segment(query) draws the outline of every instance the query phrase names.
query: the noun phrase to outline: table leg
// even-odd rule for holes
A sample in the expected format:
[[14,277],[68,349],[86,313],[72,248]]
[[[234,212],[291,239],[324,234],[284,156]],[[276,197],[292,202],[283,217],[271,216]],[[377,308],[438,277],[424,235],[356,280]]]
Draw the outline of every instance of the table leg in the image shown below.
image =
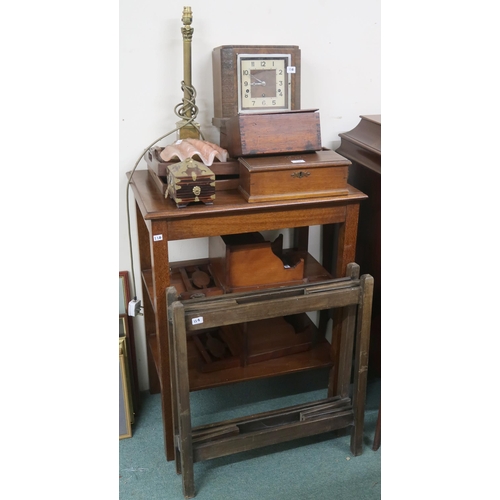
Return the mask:
[[[356,305],[343,307],[341,310],[341,317],[342,321],[340,329],[339,350],[339,357],[337,370],[339,383],[338,388],[339,394],[342,398],[346,398],[350,396],[350,384],[352,369],[353,352],[355,340],[356,324]],[[354,280],[359,279],[359,265],[351,262],[347,267],[347,276]]]
[[346,206],[346,218],[344,223],[339,224],[338,240],[337,245],[337,258],[335,270],[335,277],[340,277],[345,275],[347,269],[347,265],[351,262],[355,262],[357,236],[359,212],[359,203],[354,204],[350,204]]
[[172,394],[172,413],[173,427],[174,445],[176,470],[177,474],[182,474],[180,452],[178,447],[175,443],[175,436],[179,435],[179,423],[177,387],[178,381],[175,360],[175,349],[173,348],[175,340],[173,333],[173,321],[172,304],[177,300],[178,294],[174,286],[167,289],[167,302],[168,326],[169,359]]
[[308,247],[309,227],[308,226],[304,227],[299,227],[294,229],[293,236],[293,245],[296,250],[303,251],[307,251]]
[[361,455],[363,448],[363,435],[365,404],[367,383],[369,346],[372,309],[373,290],[374,282],[373,277],[368,275],[363,275],[361,278],[361,284],[363,291],[362,301],[358,308],[357,326],[355,346],[354,373],[354,382],[352,403],[354,412],[354,425],[351,436],[351,451],[354,456]]
[[173,424],[170,375],[170,361],[168,341],[168,327],[166,291],[170,284],[170,274],[168,252],[167,223],[163,221],[152,221],[150,235],[151,255],[154,289],[154,298],[156,339],[158,352],[157,367],[160,383],[165,449],[167,461],[174,460]]
[[[145,282],[141,278],[144,312],[143,310],[146,336],[147,362],[148,368],[149,390],[152,395],[160,392],[160,384],[153,353],[147,338],[156,331],[155,316],[154,308],[150,301],[145,299],[149,293]],[[138,205],[136,203],[136,211],[139,251],[140,265],[141,271],[147,269],[152,269],[151,258],[150,239],[150,235],[146,221],[143,218]],[[135,290],[136,295],[139,290]]]
[[[359,203],[354,204],[350,204],[346,206],[346,217],[344,222],[339,224],[336,253],[336,262],[334,266],[336,278],[346,275],[348,264],[355,262],[355,258],[357,234],[359,211]],[[342,388],[350,383],[350,374],[340,371],[340,367],[339,362],[341,354],[341,333],[343,314],[342,309],[336,309],[332,311],[332,342],[331,347],[334,364],[330,379],[328,394],[329,397],[341,394]],[[345,377],[349,377],[346,381]]]
[[[193,451],[192,446],[192,434],[190,404],[190,394],[188,370],[187,341],[184,308],[180,302],[174,302],[171,308],[173,323],[172,345],[174,366],[175,373],[174,377],[175,383],[174,389],[176,396],[176,416],[177,420],[175,426],[178,428],[177,447],[179,451],[178,455],[180,459],[180,469],[182,476],[184,498],[191,498],[195,496],[194,479]],[[179,470],[179,464],[177,466]]]

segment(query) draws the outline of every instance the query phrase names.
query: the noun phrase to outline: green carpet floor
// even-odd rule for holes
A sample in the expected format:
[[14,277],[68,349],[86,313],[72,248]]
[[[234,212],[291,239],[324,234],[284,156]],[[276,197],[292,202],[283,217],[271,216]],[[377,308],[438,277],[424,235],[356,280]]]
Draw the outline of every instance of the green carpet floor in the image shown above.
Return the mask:
[[[337,437],[332,433],[302,439],[194,464],[196,500],[373,500],[381,498],[381,449],[373,451],[372,446],[380,396],[380,379],[368,381],[364,436],[364,450],[361,456],[353,457],[350,452],[350,436]],[[181,477],[175,473],[175,462],[166,462],[164,451],[160,402],[160,395],[141,394],[141,408],[133,428],[133,437],[119,441],[120,489],[119,499],[124,500],[166,500],[183,499]],[[318,370],[309,372],[238,384],[191,393],[192,422],[194,426],[298,404],[326,397],[327,370]]]

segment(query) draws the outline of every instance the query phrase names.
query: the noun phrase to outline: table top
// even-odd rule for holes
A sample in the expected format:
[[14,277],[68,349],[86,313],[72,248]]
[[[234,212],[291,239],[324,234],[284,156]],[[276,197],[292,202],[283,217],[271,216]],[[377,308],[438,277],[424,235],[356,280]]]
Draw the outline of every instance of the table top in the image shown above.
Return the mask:
[[[135,197],[145,220],[169,219],[178,219],[198,217],[259,212],[271,210],[285,210],[289,207],[297,208],[301,207],[305,209],[320,206],[338,206],[353,203],[358,203],[368,196],[348,184],[348,195],[312,198],[249,203],[245,200],[238,190],[216,191],[216,198],[213,205],[205,205],[201,203],[189,205],[183,208],[178,208],[171,198],[165,198],[153,181],[148,170],[136,170],[133,174],[130,185],[134,192]],[[126,176],[130,178],[131,171]]]

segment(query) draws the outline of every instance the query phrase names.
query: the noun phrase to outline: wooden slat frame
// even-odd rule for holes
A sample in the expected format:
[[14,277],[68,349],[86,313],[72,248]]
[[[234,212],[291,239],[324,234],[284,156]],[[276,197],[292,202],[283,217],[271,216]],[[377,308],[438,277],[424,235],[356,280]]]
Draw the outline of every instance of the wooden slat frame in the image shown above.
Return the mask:
[[[347,277],[318,285],[301,285],[280,290],[234,294],[231,298],[218,296],[199,300],[174,301],[175,289],[171,286],[167,291],[168,316],[170,323],[169,336],[174,404],[173,415],[175,435],[177,471],[182,474],[184,497],[189,498],[195,497],[194,476],[194,462],[213,458],[352,426],[351,441],[351,451],[355,457],[362,453],[362,443],[367,375],[369,337],[373,288],[373,277],[365,275],[358,279],[360,267],[353,263],[348,266]],[[220,422],[192,429],[191,424],[187,348],[187,336],[189,332],[218,326],[270,318],[283,315],[343,307],[343,319],[339,342],[341,351],[340,364],[336,369],[341,390],[338,396],[315,402],[233,420]],[[267,419],[291,416],[292,420],[268,428],[239,432],[249,422],[263,422]],[[354,385],[352,402],[347,396],[354,349]]]

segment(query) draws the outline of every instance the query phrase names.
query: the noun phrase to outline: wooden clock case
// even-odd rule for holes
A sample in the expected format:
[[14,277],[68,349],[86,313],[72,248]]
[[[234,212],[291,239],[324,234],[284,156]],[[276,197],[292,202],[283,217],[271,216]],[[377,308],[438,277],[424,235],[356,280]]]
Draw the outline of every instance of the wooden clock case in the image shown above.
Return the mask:
[[301,54],[298,46],[282,45],[256,46],[248,45],[225,45],[214,48],[212,53],[214,104],[214,113],[213,124],[219,128],[226,118],[230,118],[238,114],[238,89],[237,58],[238,54],[291,54],[291,66],[295,66],[296,69],[291,80],[291,110],[300,110],[300,80]]

